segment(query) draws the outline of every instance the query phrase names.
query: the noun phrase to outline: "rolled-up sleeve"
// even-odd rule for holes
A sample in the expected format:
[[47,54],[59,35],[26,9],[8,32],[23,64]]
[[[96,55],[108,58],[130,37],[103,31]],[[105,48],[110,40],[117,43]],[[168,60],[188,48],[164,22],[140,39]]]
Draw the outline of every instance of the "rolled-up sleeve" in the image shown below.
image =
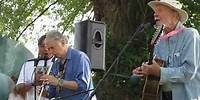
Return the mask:
[[79,69],[77,69],[78,71],[76,75],[75,81],[77,82],[78,86],[78,90],[82,91],[83,90],[87,90],[90,83],[91,75],[90,76],[91,72],[90,64],[91,66],[89,59],[85,54],[81,54],[80,57],[80,61],[77,68]]

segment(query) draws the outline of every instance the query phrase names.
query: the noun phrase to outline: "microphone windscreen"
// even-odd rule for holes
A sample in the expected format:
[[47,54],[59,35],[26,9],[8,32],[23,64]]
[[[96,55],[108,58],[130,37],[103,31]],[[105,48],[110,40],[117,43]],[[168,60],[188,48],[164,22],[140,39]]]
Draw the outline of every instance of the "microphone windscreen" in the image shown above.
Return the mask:
[[143,24],[144,29],[146,29],[150,27],[155,25],[156,23],[157,22],[153,21],[151,22],[150,22]]
[[140,81],[141,80],[139,76],[133,75],[132,75],[129,80],[131,81],[129,82],[133,85],[138,85]]

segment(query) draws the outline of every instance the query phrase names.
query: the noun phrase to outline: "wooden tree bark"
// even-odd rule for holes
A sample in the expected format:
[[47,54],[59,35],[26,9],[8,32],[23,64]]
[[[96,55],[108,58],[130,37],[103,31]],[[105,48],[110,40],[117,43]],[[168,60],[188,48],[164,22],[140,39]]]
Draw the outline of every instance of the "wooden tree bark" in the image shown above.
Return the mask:
[[[126,42],[135,31],[136,29],[141,23],[152,22],[153,18],[153,12],[147,4],[150,0],[91,0],[93,4],[94,16],[95,20],[99,21],[103,21],[106,23],[107,27],[107,34],[106,32],[107,38],[112,37],[108,40],[106,40],[106,66],[109,67],[110,63],[114,59],[121,48],[116,47],[116,45],[120,44],[122,42]],[[138,87],[134,89],[132,88],[127,89],[122,86],[117,86],[118,82],[119,82],[119,84],[123,85],[123,82],[119,81],[114,80],[111,76],[105,79],[105,81],[101,85],[97,92],[98,99],[101,100],[139,100],[141,93],[142,87]],[[146,38],[144,34],[140,33],[141,34],[134,39],[139,40],[137,41],[131,41],[133,42],[130,48],[134,48],[145,47],[146,44],[142,43],[145,39]],[[125,65],[126,64],[120,63],[124,61],[119,60],[119,68],[118,66],[113,69],[112,70],[117,73],[121,71],[123,73],[131,73],[133,67],[130,67],[131,65],[125,67]],[[128,51],[130,52],[126,52],[127,55],[131,54],[131,50]],[[111,60],[110,62],[109,55],[112,55]],[[126,70],[127,71],[123,72],[120,70],[123,70],[126,69]],[[138,52],[142,49],[137,49]],[[141,52],[139,52],[143,55],[145,54]]]
[[133,33],[138,25],[142,23],[144,23],[148,21],[152,21],[152,12],[149,8],[147,4],[150,0],[92,0],[92,2],[94,6],[94,14],[95,20],[100,21],[105,21],[108,26],[109,30],[111,31],[112,37],[112,38],[117,40],[120,39],[129,37],[129,35]]

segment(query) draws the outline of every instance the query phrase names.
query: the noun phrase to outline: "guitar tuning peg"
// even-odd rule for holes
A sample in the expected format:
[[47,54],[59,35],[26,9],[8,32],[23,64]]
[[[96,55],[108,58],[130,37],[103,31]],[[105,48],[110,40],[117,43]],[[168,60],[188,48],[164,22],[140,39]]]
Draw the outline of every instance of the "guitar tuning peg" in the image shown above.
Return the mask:
[[165,27],[165,25],[164,24],[155,24],[154,27],[156,30],[159,29],[163,28],[161,27]]

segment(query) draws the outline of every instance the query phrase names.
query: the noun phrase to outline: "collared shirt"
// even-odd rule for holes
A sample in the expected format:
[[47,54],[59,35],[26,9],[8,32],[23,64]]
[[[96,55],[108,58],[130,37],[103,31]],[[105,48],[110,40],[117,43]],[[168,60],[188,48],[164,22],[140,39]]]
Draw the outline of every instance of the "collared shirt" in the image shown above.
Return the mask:
[[[21,69],[20,74],[18,78],[17,84],[22,83],[29,83],[30,84],[34,83],[34,69],[35,71],[34,61],[28,61],[24,63]],[[37,67],[38,69],[39,67],[39,71],[40,69],[41,71],[44,66],[44,61],[42,60],[38,62]],[[52,59],[48,59],[50,60],[47,60],[47,66],[45,67],[49,68],[47,67],[52,66]]]
[[200,38],[199,34],[197,30],[193,28],[186,28],[179,22],[177,25],[176,29],[184,28],[182,29],[184,30],[166,39],[160,39],[158,43],[155,48],[154,52],[157,58],[161,59],[166,61],[166,65],[165,67],[161,67],[161,75],[160,84],[164,85],[169,83],[171,88],[170,89],[172,92],[172,96],[173,100],[199,100],[200,98],[200,68],[199,70],[200,64]]
[[[28,61],[24,63],[21,69],[19,77],[16,85],[20,84],[21,83],[34,84],[35,74],[34,74],[35,72],[34,71],[36,66],[34,66],[34,61]],[[44,71],[48,69],[48,68],[52,66],[54,58],[47,60],[47,62],[46,69],[44,69],[44,60],[40,60],[37,65],[37,69],[41,71]],[[24,100],[33,100],[35,97],[34,93],[35,89],[34,88],[32,89],[26,93],[26,99]],[[9,100],[18,100],[19,96],[11,95]],[[41,86],[37,86],[36,89],[37,93],[36,95],[38,99],[39,96],[39,91],[41,88]],[[48,98],[42,97],[41,96],[41,100],[48,100]]]
[[[90,95],[92,91],[87,91],[92,89],[93,89],[93,86],[91,72],[91,64],[89,59],[86,54],[82,52],[75,49],[69,48],[67,53],[66,56],[67,60],[65,65],[64,80],[71,81],[76,81],[78,85],[78,89],[79,90],[75,91],[65,88],[61,88],[63,89],[59,91],[59,94],[55,86],[50,86],[49,90],[50,96],[50,98],[55,97],[63,97],[64,100],[87,100],[87,99]],[[52,69],[52,73],[55,77],[58,74],[59,70],[60,61],[58,59]],[[85,93],[80,93],[80,92],[84,92],[82,91],[86,91]],[[75,95],[73,94],[76,94],[79,93],[81,94]]]

